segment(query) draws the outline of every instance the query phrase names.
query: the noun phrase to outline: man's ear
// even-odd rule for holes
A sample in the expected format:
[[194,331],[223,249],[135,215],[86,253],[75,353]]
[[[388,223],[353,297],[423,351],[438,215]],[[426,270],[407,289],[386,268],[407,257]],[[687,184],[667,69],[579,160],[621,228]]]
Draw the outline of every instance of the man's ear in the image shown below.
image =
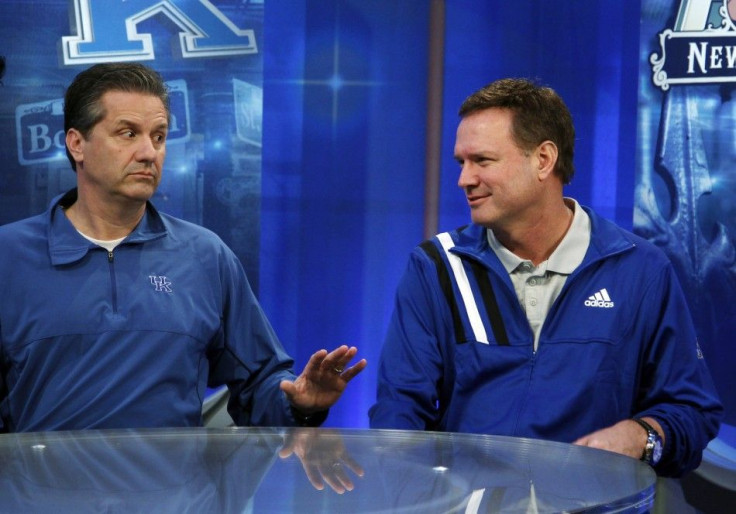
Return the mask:
[[69,152],[77,163],[83,162],[83,148],[84,138],[81,133],[76,129],[72,128],[67,131],[65,140],[67,148]]
[[544,180],[554,173],[558,156],[558,148],[552,141],[546,140],[538,146],[535,152],[537,160],[538,174],[540,180]]

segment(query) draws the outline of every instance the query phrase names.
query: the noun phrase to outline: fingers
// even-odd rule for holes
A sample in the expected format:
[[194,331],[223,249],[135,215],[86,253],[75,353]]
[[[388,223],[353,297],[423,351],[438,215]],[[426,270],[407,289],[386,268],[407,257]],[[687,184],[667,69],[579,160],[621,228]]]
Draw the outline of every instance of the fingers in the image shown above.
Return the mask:
[[367,362],[365,359],[361,359],[359,362],[345,370],[341,373],[341,377],[346,381],[349,381],[357,375],[367,366]]
[[345,465],[355,474],[360,477],[364,476],[365,472],[361,465],[350,456],[349,454],[345,453],[342,458]]
[[[357,353],[357,348],[343,345],[324,355],[318,365],[321,371],[334,373],[340,375],[344,380],[348,381],[353,378],[365,368],[367,361],[363,359],[354,365],[348,368],[347,366]],[[311,357],[319,359],[321,357],[316,354]]]
[[354,489],[354,484],[339,461],[335,461],[331,463],[325,462],[314,463],[303,461],[302,466],[311,485],[316,489],[320,491],[324,489],[326,483],[336,494],[341,494]]
[[324,489],[324,483],[322,479],[322,474],[319,470],[316,465],[308,464],[303,462],[302,464],[306,475],[309,481],[315,489],[320,490],[320,491]]
[[327,484],[338,494],[342,494],[347,491],[351,491],[354,489],[354,485],[348,474],[346,472],[340,462],[335,462],[328,468],[322,469],[322,477]]
[[363,359],[351,367],[347,367],[350,362],[357,354],[357,348],[343,345],[328,353],[325,349],[320,350],[312,355],[304,369],[303,373],[311,376],[315,373],[329,373],[341,375],[347,382],[353,378],[364,369],[367,363],[365,359]]
[[326,350],[322,349],[312,355],[306,365],[303,371],[304,374],[309,374],[318,372],[319,370],[323,368],[325,360],[328,355]]
[[339,374],[343,372],[345,367],[355,355],[357,352],[357,348],[344,345],[342,345],[331,352],[326,354],[320,364],[320,368],[323,370],[329,370]]

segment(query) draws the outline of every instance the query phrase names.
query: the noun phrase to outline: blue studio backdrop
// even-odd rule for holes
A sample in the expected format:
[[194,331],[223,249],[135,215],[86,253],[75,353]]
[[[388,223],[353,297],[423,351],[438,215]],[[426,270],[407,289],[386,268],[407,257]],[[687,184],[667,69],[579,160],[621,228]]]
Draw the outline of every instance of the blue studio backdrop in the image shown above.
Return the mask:
[[736,327],[736,306],[733,301],[736,283],[736,96],[736,4],[733,0],[642,0],[638,96],[639,100],[634,230],[661,247],[674,263],[696,324],[699,345],[708,364],[725,407],[725,420],[717,440],[711,444],[709,458],[718,460],[731,471],[736,471],[736,351],[733,337]]
[[[437,231],[468,223],[467,205],[456,185],[458,170],[452,155],[459,105],[467,95],[492,80],[507,76],[534,77],[556,89],[567,100],[577,127],[576,177],[565,193],[622,225],[657,241],[683,242],[662,245],[678,265],[688,295],[707,299],[691,303],[699,328],[700,342],[727,407],[727,430],[736,423],[733,376],[736,348],[729,339],[736,316],[727,305],[734,287],[733,259],[733,121],[729,76],[734,76],[734,55],[723,54],[722,84],[675,84],[663,89],[653,71],[652,55],[662,58],[662,31],[733,31],[727,0],[556,1],[450,0],[249,0],[70,0],[0,1],[0,54],[7,57],[6,77],[0,91],[0,156],[0,224],[43,211],[51,197],[73,185],[74,176],[63,153],[60,111],[64,88],[78,71],[99,59],[140,60],[160,70],[174,92],[175,131],[169,144],[164,181],[154,201],[160,209],[213,228],[238,254],[272,324],[300,370],[314,351],[343,344],[355,345],[370,364],[331,411],[327,426],[367,427],[367,412],[375,396],[375,369],[395,290],[411,249],[424,238],[429,86],[441,89],[441,133],[440,164]],[[697,40],[693,62],[703,76],[712,58],[708,38]],[[430,42],[442,39],[440,84],[430,74]],[[441,5],[443,27],[432,23],[432,8]],[[689,70],[670,63],[662,67],[673,77]],[[677,125],[680,142],[662,139]],[[680,12],[707,14],[682,19]],[[699,147],[683,146],[695,136]],[[697,213],[684,221],[676,213]]]
[[441,163],[438,231],[467,224],[469,216],[463,193],[457,187],[458,168],[452,154],[460,104],[467,95],[488,82],[504,76],[534,76],[558,90],[569,103],[577,126],[576,177],[566,193],[631,229],[632,223],[636,136],[639,9],[638,3],[524,1],[520,2],[456,0],[444,1],[444,32],[430,32],[430,3],[424,0],[363,2],[344,0],[268,2],[265,10],[264,125],[261,262],[261,301],[285,343],[301,363],[320,345],[355,344],[370,366],[354,381],[328,417],[327,425],[366,427],[368,409],[375,398],[375,367],[393,302],[394,291],[412,249],[424,236],[425,151],[428,103],[428,49],[433,38],[444,38]]

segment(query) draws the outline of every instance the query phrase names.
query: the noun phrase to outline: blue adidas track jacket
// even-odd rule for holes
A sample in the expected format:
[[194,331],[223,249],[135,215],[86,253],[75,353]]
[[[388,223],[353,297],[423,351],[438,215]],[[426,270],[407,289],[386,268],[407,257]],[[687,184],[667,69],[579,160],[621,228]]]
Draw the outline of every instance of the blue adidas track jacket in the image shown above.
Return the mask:
[[[656,470],[662,475],[679,475],[698,466],[706,444],[717,434],[723,411],[701,353],[685,299],[670,262],[659,248],[585,209],[592,221],[591,241],[583,262],[568,279],[544,322],[537,352],[533,350],[533,334],[505,269],[487,243],[485,228],[475,225],[431,239],[414,250],[397,291],[395,307],[379,362],[377,400],[369,413],[370,427],[468,432],[538,438],[567,442],[630,417],[652,416],[661,423],[666,433],[665,455]],[[487,300],[491,293],[495,296],[502,325],[491,323],[494,313]],[[447,255],[453,255],[463,272],[460,287]]]
[[201,426],[201,409],[206,387],[227,384],[231,390],[229,411],[237,425],[297,425],[278,382],[293,378],[291,358],[285,353],[254,296],[238,259],[215,234],[201,227],[157,212],[150,203],[140,225],[111,253],[87,241],[74,229],[59,204],[70,205],[76,196],[74,189],[64,199],[56,198],[47,213],[0,227],[0,419],[0,431],[30,431],[63,429]]

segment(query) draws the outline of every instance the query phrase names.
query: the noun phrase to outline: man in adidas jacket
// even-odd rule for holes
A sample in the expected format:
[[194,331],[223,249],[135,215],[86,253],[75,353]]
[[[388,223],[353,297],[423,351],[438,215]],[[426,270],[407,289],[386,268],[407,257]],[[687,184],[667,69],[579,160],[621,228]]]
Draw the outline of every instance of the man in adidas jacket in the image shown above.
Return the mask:
[[397,291],[395,310],[387,333],[379,366],[377,401],[370,411],[370,427],[469,432],[549,439],[606,449],[648,461],[659,474],[676,476],[696,468],[706,445],[718,432],[722,409],[698,344],[688,308],[670,262],[657,247],[602,218],[562,194],[563,185],[572,179],[574,130],[568,109],[554,91],[525,80],[505,79],[492,83],[469,97],[462,106],[454,154],[461,168],[459,182],[467,197],[473,224],[435,237],[415,249]]
[[347,369],[357,349],[343,346],[329,353],[325,349],[314,354],[298,377],[253,294],[239,260],[215,234],[203,228],[158,212],[149,201],[160,181],[170,116],[168,92],[159,74],[137,63],[98,64],[78,74],[65,96],[65,127],[68,156],[77,176],[77,188],[53,200],[45,214],[0,227],[0,281],[4,294],[0,298],[0,432],[101,428],[201,426],[201,407],[207,386],[229,385],[229,412],[237,425],[319,425],[348,382],[366,365],[364,360]]

